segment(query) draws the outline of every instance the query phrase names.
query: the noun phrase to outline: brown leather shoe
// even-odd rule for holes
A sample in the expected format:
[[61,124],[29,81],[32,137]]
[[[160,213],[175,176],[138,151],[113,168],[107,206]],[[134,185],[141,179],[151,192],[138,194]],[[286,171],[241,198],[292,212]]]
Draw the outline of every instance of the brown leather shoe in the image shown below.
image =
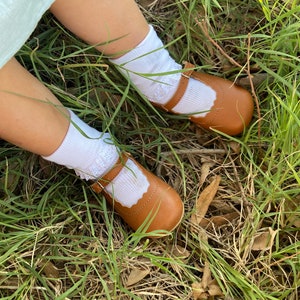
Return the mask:
[[211,87],[216,93],[217,97],[211,110],[207,113],[205,117],[196,117],[190,116],[189,119],[193,122],[202,127],[208,129],[216,129],[229,135],[236,135],[242,132],[251,121],[254,109],[253,100],[249,92],[230,81],[214,76],[194,71],[195,66],[192,64],[187,62],[184,66],[185,72],[182,73],[181,79],[177,90],[173,97],[163,106],[157,105],[166,111],[175,113],[172,110],[180,101],[187,87],[189,78],[193,78]]
[[[156,176],[144,168],[138,163],[127,153],[122,153],[118,161],[110,171],[91,186],[96,193],[103,193],[107,201],[114,209],[133,230],[141,229],[147,232],[151,232],[155,230],[159,230],[172,231],[178,226],[182,219],[184,211],[183,204],[177,192],[167,184]],[[123,206],[108,193],[104,189],[119,173],[126,163],[128,159],[133,160],[147,178],[150,184],[148,190],[138,202],[137,204],[129,208]]]

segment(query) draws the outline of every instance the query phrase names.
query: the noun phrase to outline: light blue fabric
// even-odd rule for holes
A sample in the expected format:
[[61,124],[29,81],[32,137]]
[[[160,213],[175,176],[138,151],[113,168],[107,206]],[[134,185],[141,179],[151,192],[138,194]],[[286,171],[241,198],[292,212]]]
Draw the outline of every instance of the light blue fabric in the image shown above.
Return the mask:
[[23,45],[33,31],[42,16],[55,0],[0,0],[0,68],[11,58],[15,55],[15,54]]

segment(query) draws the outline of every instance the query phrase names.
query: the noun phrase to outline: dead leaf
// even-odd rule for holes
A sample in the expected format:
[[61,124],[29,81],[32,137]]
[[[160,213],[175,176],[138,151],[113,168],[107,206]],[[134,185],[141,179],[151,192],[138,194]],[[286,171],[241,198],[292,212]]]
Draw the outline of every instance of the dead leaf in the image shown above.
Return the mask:
[[213,280],[209,283],[209,287],[208,292],[210,296],[222,296],[224,295],[218,284],[216,280],[215,279]]
[[193,296],[194,300],[211,299],[211,297],[218,296],[224,296],[224,295],[217,282],[214,278],[213,280],[211,276],[210,266],[209,262],[206,261],[204,266],[202,279],[200,283],[193,283],[192,286]]
[[202,279],[201,283],[203,287],[203,288],[207,288],[209,284],[210,281],[212,280],[211,277],[210,265],[208,261],[206,261],[204,266]]
[[140,0],[139,2],[142,7],[146,8],[151,5],[154,1],[155,0]]
[[190,256],[190,252],[187,249],[182,247],[178,245],[176,245],[176,247],[175,245],[171,251],[172,255],[178,258],[184,259],[189,257]]
[[[200,241],[204,244],[207,244],[208,242],[208,235],[205,229],[200,227],[197,231],[198,231],[198,235],[199,241]],[[201,244],[200,247],[201,249]]]
[[181,22],[183,21],[177,20],[176,20],[174,25],[175,31],[176,36],[179,36],[185,33],[185,27],[183,23]]
[[284,212],[283,216],[284,216],[288,224],[290,224],[295,227],[298,228],[300,228],[300,215],[298,210],[297,210],[300,205],[300,198],[299,196],[294,199],[290,200],[286,200],[284,203]]
[[293,215],[295,216],[291,216],[288,221],[289,221],[290,224],[293,224],[291,225],[297,228],[300,228],[300,219],[299,215]]
[[145,278],[146,276],[150,274],[150,270],[148,269],[144,269],[136,268],[132,270],[127,280],[126,285],[128,287],[133,285],[139,282]]
[[211,227],[212,225],[216,228],[218,228],[232,222],[232,221],[240,216],[241,215],[237,212],[233,212],[231,213],[230,213],[218,216],[215,216],[208,219],[202,219],[199,225],[202,227]]
[[241,145],[238,143],[233,141],[232,140],[229,144],[231,150],[233,150],[234,154],[240,154],[241,149]]
[[200,187],[202,186],[206,179],[211,169],[211,167],[215,164],[212,162],[206,162],[202,164],[201,169],[201,176],[199,182]]
[[42,260],[39,265],[41,266],[43,272],[47,278],[54,279],[58,279],[59,277],[59,272],[58,270],[52,262],[48,261]]
[[[178,245],[174,246],[171,246],[167,247],[168,253],[172,254],[169,256],[173,258],[175,258],[174,257],[183,262],[191,255],[189,251],[185,248]],[[172,268],[177,274],[181,276],[182,274],[182,268],[181,264],[176,263],[172,263],[170,264]]]
[[202,287],[201,283],[193,283],[192,286],[192,291],[193,299],[196,300],[208,299],[208,296],[206,292],[205,294],[205,290]]
[[222,199],[218,199],[218,198],[214,200],[212,204],[214,208],[216,208],[220,213],[225,214],[231,213],[236,211],[235,209],[234,211],[232,204],[234,203],[225,201]]
[[271,82],[275,79],[268,77],[270,76],[266,73],[258,73],[251,75],[251,77],[247,76],[247,77],[240,78],[235,82],[239,85],[246,88],[251,87],[251,82],[253,83],[254,87],[256,87],[266,80],[270,80],[268,81]]
[[196,202],[195,212],[191,217],[191,223],[199,225],[202,219],[203,219],[206,214],[208,209],[216,194],[218,190],[221,178],[220,176],[216,176],[209,186],[204,189],[200,195]]
[[259,233],[254,237],[253,242],[251,249],[251,250],[255,251],[268,250],[272,248],[274,241],[274,239],[278,231],[279,230],[274,231],[271,227],[267,228],[264,228],[262,232]]

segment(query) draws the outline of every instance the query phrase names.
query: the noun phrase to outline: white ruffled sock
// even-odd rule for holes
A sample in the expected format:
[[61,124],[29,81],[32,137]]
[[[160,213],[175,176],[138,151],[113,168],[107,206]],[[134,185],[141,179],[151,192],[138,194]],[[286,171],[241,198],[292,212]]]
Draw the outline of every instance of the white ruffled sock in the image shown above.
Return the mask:
[[[160,104],[164,104],[168,102],[175,93],[179,83],[181,75],[182,66],[176,63],[164,46],[151,25],[149,32],[145,39],[136,47],[117,59],[111,59],[111,62],[118,66],[121,73],[131,80],[134,85],[152,102]],[[172,110],[178,113],[187,114],[204,117],[212,107],[216,98],[216,93],[212,88],[197,80],[190,78],[187,89],[184,95],[177,105]]]
[[[71,122],[67,133],[62,143],[56,151],[49,156],[43,158],[48,160],[75,170],[75,172],[81,179],[90,180],[95,180],[106,174],[112,168],[119,158],[119,149],[114,145],[110,135],[107,133],[102,133],[91,127],[80,119],[77,115],[70,111],[70,116]],[[126,165],[112,182],[104,188],[119,202],[124,206],[130,207],[138,202],[138,201],[148,189],[149,183],[145,175],[140,170],[132,160],[128,159]]]

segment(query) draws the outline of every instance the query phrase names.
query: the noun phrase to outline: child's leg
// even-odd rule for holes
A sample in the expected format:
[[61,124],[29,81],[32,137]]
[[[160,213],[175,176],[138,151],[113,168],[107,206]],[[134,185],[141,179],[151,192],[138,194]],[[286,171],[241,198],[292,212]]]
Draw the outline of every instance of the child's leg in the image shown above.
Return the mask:
[[69,119],[68,112],[50,91],[33,76],[27,71],[13,58],[0,71],[0,137],[10,142],[34,153],[47,156],[53,153],[63,141],[69,126]]
[[120,71],[153,103],[175,113],[190,115],[192,121],[206,128],[215,128],[225,133],[234,135],[242,132],[249,123],[253,112],[253,103],[251,95],[246,91],[230,82],[216,77],[198,73],[187,72],[181,76],[182,66],[176,63],[170,56],[168,52],[152,27],[148,25],[138,8],[134,0],[76,0],[70,1],[56,0],[51,10],[62,23],[82,39],[93,45],[100,44],[95,48],[112,57],[111,61],[118,66]]
[[56,0],[51,9],[52,13],[69,29],[85,41],[92,45],[98,45],[96,47],[99,51],[112,56],[116,55],[119,56],[132,49],[144,39],[148,33],[149,27],[145,19],[141,13],[134,0],[76,0],[69,1],[61,0]]
[[[176,192],[152,174],[144,169],[134,160],[123,155],[123,160],[119,162],[120,151],[113,143],[110,134],[102,133],[91,127],[78,118],[74,113],[64,107],[54,95],[41,83],[21,66],[16,60],[12,58],[0,71],[0,137],[34,153],[41,155],[46,159],[75,170],[76,174],[84,179],[97,181],[100,177],[101,186],[105,186],[105,194],[109,201],[115,200],[120,213],[130,226],[136,229],[141,225],[149,214],[157,210],[157,214],[148,230],[159,229],[173,230],[178,224],[183,214],[183,207],[180,199]],[[100,185],[95,185],[95,190],[100,191]],[[170,215],[170,207],[174,209]]]

